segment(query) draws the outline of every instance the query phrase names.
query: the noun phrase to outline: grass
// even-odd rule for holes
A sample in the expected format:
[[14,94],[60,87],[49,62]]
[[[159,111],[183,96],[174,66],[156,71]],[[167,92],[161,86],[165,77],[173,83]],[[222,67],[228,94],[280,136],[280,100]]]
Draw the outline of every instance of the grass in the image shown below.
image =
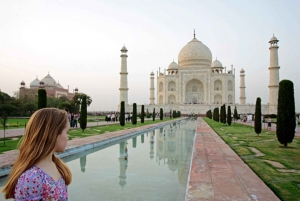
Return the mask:
[[[25,123],[26,123],[30,120],[26,118],[10,118],[7,120],[8,126],[7,125],[6,129],[24,128],[25,127]],[[0,130],[3,130],[3,126],[1,124],[0,126]]]
[[97,135],[109,132],[113,132],[115,131],[122,130],[139,127],[142,126],[156,123],[168,121],[170,120],[170,118],[166,118],[161,121],[158,119],[154,120],[156,121],[148,120],[144,120],[146,121],[142,124],[139,120],[136,125],[134,125],[130,122],[126,123],[123,127],[118,124],[109,125],[99,126],[88,127],[83,133],[81,129],[75,129],[69,130],[68,134],[69,136],[69,140],[76,138],[81,138],[89,136]]
[[[101,126],[97,126],[87,127],[84,132],[79,128],[69,130],[68,134],[69,138],[69,140],[71,140],[75,138],[82,138],[90,136],[99,135],[110,132],[127,129],[134,128],[146,125],[154,124],[156,123],[165,122],[174,119],[166,118],[161,121],[158,118],[154,121],[150,120],[146,120],[142,125],[142,123],[138,121],[136,125],[134,125],[130,122],[126,123],[123,127],[118,124],[107,125]],[[0,154],[6,151],[17,149],[17,145],[18,143],[21,139],[21,137],[20,136],[17,140],[13,140],[10,138],[6,138],[6,146],[4,147],[3,139],[0,139]]]
[[13,138],[6,138],[5,142],[5,146],[4,147],[4,143],[3,139],[0,139],[0,154],[4,153],[3,152],[12,150],[17,149],[17,146],[21,138],[22,137],[17,137],[19,138],[15,138],[16,140],[11,139]]
[[[274,192],[281,200],[286,201],[294,200],[292,201],[300,200],[300,173],[287,173],[279,172],[277,168],[263,160],[268,160],[278,162],[285,166],[288,169],[300,171],[300,138],[294,138],[292,143],[288,144],[288,148],[284,148],[278,141],[275,132],[263,130],[259,137],[256,134],[253,127],[235,123],[230,126],[224,126],[220,123],[207,118],[203,118],[215,131],[244,161]],[[258,157],[248,147],[253,147],[266,155]]]

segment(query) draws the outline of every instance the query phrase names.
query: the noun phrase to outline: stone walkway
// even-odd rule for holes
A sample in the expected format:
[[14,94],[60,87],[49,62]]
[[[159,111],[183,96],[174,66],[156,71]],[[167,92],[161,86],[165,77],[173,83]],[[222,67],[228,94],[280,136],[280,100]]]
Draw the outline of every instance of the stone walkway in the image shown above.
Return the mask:
[[195,141],[192,161],[189,179],[188,189],[186,197],[186,201],[194,201],[198,200],[205,201],[236,201],[234,200],[243,201],[257,201],[261,200],[266,201],[275,201],[279,200],[277,197],[266,185],[239,157],[214,131],[202,118],[198,118],[198,123],[195,137]]

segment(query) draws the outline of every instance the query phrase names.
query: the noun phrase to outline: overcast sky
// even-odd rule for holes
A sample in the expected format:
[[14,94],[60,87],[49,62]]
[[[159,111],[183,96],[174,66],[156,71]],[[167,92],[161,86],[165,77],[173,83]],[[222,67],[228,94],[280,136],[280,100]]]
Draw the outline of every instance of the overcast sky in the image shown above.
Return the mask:
[[0,0],[0,90],[11,95],[20,88],[20,83],[23,79],[28,87],[37,75],[40,80],[46,76],[49,70],[51,76],[65,88],[69,86],[71,93],[77,86],[79,91],[90,95],[93,101],[88,110],[116,110],[119,100],[120,50],[125,43],[128,50],[128,69],[129,103],[148,104],[149,100],[150,75],[151,71],[157,72],[158,68],[165,69],[174,59],[178,64],[178,55],[180,51],[193,37],[193,30],[196,29],[196,38],[205,44],[212,52],[213,60],[217,57],[227,69],[232,63],[236,71],[235,82],[236,102],[239,103],[240,92],[239,88],[240,82],[239,71],[243,68],[246,73],[246,103],[255,103],[257,97],[261,97],[263,105],[269,102],[269,91],[268,87],[269,79],[269,41],[273,34],[279,39],[279,52],[280,80],[288,79],[294,82],[296,108],[299,113],[300,93],[300,66],[300,50],[300,1],[294,0],[253,0],[249,1],[237,0],[202,0],[169,1],[149,0],[124,1],[108,0],[56,0],[42,1],[22,0],[18,1],[10,0]]

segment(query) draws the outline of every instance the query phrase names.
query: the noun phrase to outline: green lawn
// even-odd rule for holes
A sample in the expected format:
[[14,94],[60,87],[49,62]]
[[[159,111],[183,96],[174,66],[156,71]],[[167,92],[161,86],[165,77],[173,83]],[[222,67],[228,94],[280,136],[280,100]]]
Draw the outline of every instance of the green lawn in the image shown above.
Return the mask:
[[[10,118],[7,120],[8,126],[7,125],[6,129],[24,128],[25,126],[25,122],[26,124],[29,120],[29,117],[28,119],[24,118],[26,119],[22,118]],[[1,124],[0,126],[0,130],[3,130],[3,126]]]
[[[84,132],[79,128],[69,130],[68,134],[69,138],[69,140],[71,140],[75,138],[82,138],[95,135],[100,135],[104,133],[112,132],[116,131],[121,130],[138,127],[151,124],[168,121],[170,120],[170,118],[166,118],[161,121],[158,118],[154,121],[150,120],[146,120],[142,125],[141,121],[136,123],[138,124],[134,125],[130,122],[125,124],[125,126],[120,126],[120,124],[116,124],[103,126],[95,126],[86,128]],[[4,148],[2,139],[0,139],[0,153],[2,153],[6,151],[12,150],[17,148],[17,145],[21,137],[19,137],[18,140],[13,140],[10,138],[6,138],[6,145]]]
[[[293,201],[300,200],[300,138],[295,138],[291,144],[288,144],[288,148],[284,148],[277,140],[276,133],[271,131],[262,131],[259,137],[256,134],[253,127],[247,126],[240,124],[234,123],[230,126],[224,126],[220,123],[207,118],[203,118],[220,136],[243,160],[274,192],[282,201]],[[277,168],[264,160],[266,160],[278,162],[287,168]],[[257,157],[254,152],[250,149],[251,147],[255,148],[266,155],[264,156]],[[294,170],[299,172],[297,173],[284,173],[279,171],[279,169]]]

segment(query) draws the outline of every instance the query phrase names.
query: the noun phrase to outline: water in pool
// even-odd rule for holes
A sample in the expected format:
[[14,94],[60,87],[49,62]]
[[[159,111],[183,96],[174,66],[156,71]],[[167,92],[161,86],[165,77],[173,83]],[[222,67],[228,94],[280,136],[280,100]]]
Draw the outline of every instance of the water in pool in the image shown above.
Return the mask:
[[[184,200],[189,171],[194,137],[195,133],[196,121],[187,120],[171,124],[161,128],[141,134],[130,139],[120,141],[86,152],[63,159],[71,169],[73,176],[73,180],[68,189],[69,193],[69,200],[73,201],[90,200],[108,200],[115,201],[119,200],[126,201],[144,201],[163,201]],[[1,178],[0,183],[1,188],[5,185],[6,178]],[[4,200],[2,193],[0,200]]]

